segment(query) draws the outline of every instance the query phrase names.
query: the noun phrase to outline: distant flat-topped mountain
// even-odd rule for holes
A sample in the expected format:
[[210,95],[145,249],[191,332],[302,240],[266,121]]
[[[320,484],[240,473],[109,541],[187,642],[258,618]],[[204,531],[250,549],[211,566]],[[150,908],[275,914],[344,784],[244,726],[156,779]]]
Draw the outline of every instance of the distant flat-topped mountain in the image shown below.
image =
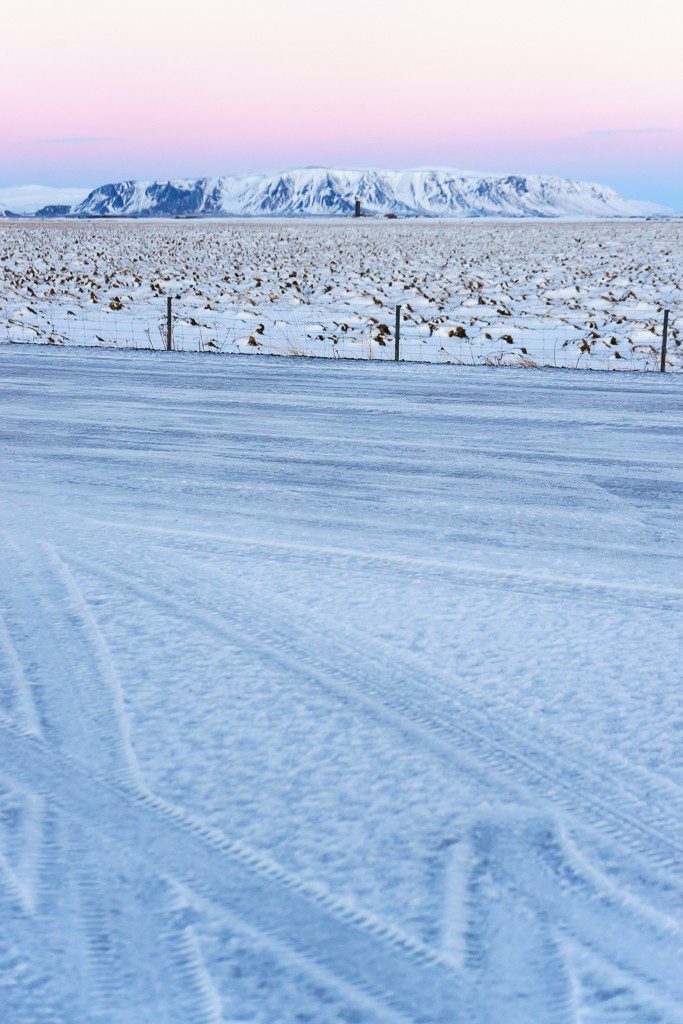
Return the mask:
[[396,171],[307,168],[271,174],[252,174],[200,179],[145,182],[128,181],[101,186],[69,210],[72,216],[122,216],[135,217],[220,216],[277,217],[353,215],[356,199],[360,199],[363,214],[460,218],[489,217],[637,217],[670,212],[656,204],[625,199],[610,187],[568,179],[530,175],[479,174],[445,169],[422,169]]

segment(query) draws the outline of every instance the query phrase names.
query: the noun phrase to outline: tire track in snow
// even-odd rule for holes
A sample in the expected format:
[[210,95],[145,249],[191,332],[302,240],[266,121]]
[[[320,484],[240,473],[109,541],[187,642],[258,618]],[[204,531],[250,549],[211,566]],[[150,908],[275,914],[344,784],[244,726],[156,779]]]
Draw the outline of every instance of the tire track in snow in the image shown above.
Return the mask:
[[[567,942],[581,946],[625,974],[647,1000],[658,1002],[668,997],[670,1006],[679,1005],[683,995],[679,969],[680,924],[644,908],[635,899],[624,900],[612,882],[587,864],[551,816],[526,809],[499,808],[480,815],[470,828],[468,844],[470,869],[465,902],[470,912],[465,942],[468,957],[482,967],[479,990],[488,1000],[501,1001],[497,1014],[489,1005],[489,1018],[498,1020],[515,984],[515,971],[521,969],[520,977],[531,977],[546,960],[535,944],[546,945],[556,963],[556,980],[538,984],[540,992],[566,992],[560,1011],[569,1011],[572,998],[564,947]],[[548,1019],[551,1008],[533,1013],[527,1006],[530,1019]],[[530,935],[533,941],[525,951]]]
[[[266,660],[273,660],[293,675],[304,673],[320,685],[427,744],[460,768],[466,763],[470,771],[506,781],[516,790],[521,785],[550,803],[555,804],[647,859],[652,865],[673,876],[679,872],[683,843],[675,830],[670,834],[674,819],[663,811],[652,813],[644,801],[635,802],[624,812],[614,794],[604,798],[591,795],[599,777],[589,775],[579,796],[575,795],[581,769],[575,765],[544,766],[541,753],[537,761],[502,732],[498,723],[487,720],[450,694],[434,708],[435,692],[421,682],[422,673],[410,677],[410,687],[399,691],[392,676],[391,685],[381,682],[381,674],[357,671],[357,650],[352,651],[356,665],[336,657],[332,663],[317,648],[315,661],[311,657],[308,644],[301,644],[282,631],[260,629],[258,615],[233,628],[218,612],[190,607],[178,594],[186,594],[193,581],[189,575],[177,574],[178,586],[170,588],[157,578],[154,589],[131,579],[126,573],[110,565],[94,565],[71,553],[68,560],[81,570],[155,606],[172,612],[174,617],[193,621],[242,647],[247,629],[250,649]],[[238,619],[239,609],[231,608],[231,614]],[[415,698],[416,694],[425,695],[427,702]]]
[[[333,639],[313,609],[284,597],[278,591],[259,596],[258,589],[241,583],[239,602],[231,610],[231,617],[240,618],[243,624],[267,626],[268,634],[280,638],[282,631],[277,623],[282,621],[295,622],[297,633],[308,649],[330,649],[327,664],[340,664],[345,657],[345,672],[351,673],[361,651],[364,668],[379,675],[388,663],[392,664],[392,680],[413,691],[419,678],[424,693],[430,692],[437,701],[447,694],[449,705],[456,704],[461,715],[469,711],[473,724],[499,737],[502,743],[518,748],[523,739],[530,757],[552,762],[561,776],[571,775],[573,787],[578,778],[584,780],[584,789],[599,789],[607,783],[617,788],[619,798],[626,797],[634,812],[649,814],[654,806],[659,807],[658,828],[672,825],[675,811],[679,820],[683,820],[683,789],[672,781],[635,766],[623,758],[608,751],[600,752],[601,764],[596,763],[594,750],[567,733],[555,734],[555,739],[572,757],[561,757],[556,746],[550,753],[546,743],[540,744],[516,718],[514,736],[486,711],[467,704],[460,688],[454,694],[452,677],[430,665],[427,671],[420,659],[409,650],[402,648],[398,659],[395,649],[379,636],[373,635],[370,644],[367,634],[346,623],[341,628],[338,623]],[[201,561],[201,574],[197,574],[197,561],[179,554],[176,547],[173,552],[173,572],[178,575],[183,566],[185,573],[184,584],[211,577],[223,588],[227,580],[226,574]],[[677,840],[683,845],[683,826],[677,834]],[[278,609],[276,617],[268,610],[274,606]],[[202,601],[202,607],[211,607],[211,601]],[[407,666],[412,671],[409,677],[403,672]]]
[[476,1024],[504,1021],[508,1024],[529,1024],[532,1020],[550,1024],[577,1024],[577,1013],[567,963],[554,928],[548,918],[530,912],[495,861],[496,851],[491,849],[490,836],[474,831],[473,856],[467,891],[468,922],[465,938],[466,964],[476,977],[469,1020]]
[[[41,799],[34,794],[15,789],[10,781],[3,812],[1,786],[0,791],[0,818],[11,818],[15,823],[15,831],[22,834],[13,837],[22,847],[20,852],[11,857],[9,836],[5,836],[6,856],[2,851],[3,844],[2,829],[0,829],[0,889],[3,885],[24,915],[33,913],[36,908],[38,881],[38,861],[43,834],[44,809]],[[21,727],[40,738],[41,731],[36,707],[31,690],[3,615],[0,613],[0,664],[4,665],[5,695],[3,712]]]
[[[114,779],[141,793],[145,791],[129,740],[121,690],[110,657],[95,622],[71,574],[50,547],[42,544],[16,545],[5,535],[0,538],[0,554],[7,572],[2,584],[3,608],[17,642],[12,644],[17,677],[23,681],[22,660],[39,696],[42,735],[52,748],[76,750],[80,761],[107,778]],[[41,854],[43,871],[38,874],[37,886],[63,887],[67,879],[80,908],[85,950],[85,970],[80,987],[90,992],[88,1019],[100,1019],[106,1024],[116,1020],[126,1007],[129,982],[139,958],[138,943],[127,941],[123,929],[132,909],[122,889],[118,898],[112,895],[110,867],[95,849],[97,840],[84,841],[82,833],[74,826],[64,838],[68,853],[48,841]],[[184,969],[186,988],[175,993],[180,1007],[175,1017],[181,1024],[188,1019],[199,1024],[218,1024],[220,1018],[217,997],[207,998],[208,978],[202,964],[195,963],[199,950],[195,944],[193,960],[189,952],[192,940],[182,928],[182,940],[187,947],[185,957],[179,955],[178,946],[167,933],[173,914],[164,919],[165,936],[152,944],[149,963],[158,964],[165,952],[171,963],[194,964],[194,970]],[[164,1013],[173,1016],[173,1009],[166,999]],[[165,988],[172,973],[167,970]],[[44,925],[51,928],[49,914]]]
[[[683,612],[683,588],[672,586],[664,588],[653,584],[602,580],[589,576],[559,575],[518,568],[502,569],[473,562],[451,560],[446,564],[436,558],[399,553],[370,551],[354,548],[226,533],[148,525],[134,521],[130,516],[130,502],[123,503],[127,514],[124,523],[96,516],[88,517],[93,526],[110,531],[120,531],[123,524],[126,530],[165,537],[175,547],[180,540],[208,542],[246,548],[278,552],[285,556],[323,560],[327,566],[337,564],[342,568],[350,564],[380,566],[400,572],[419,570],[422,576],[447,581],[458,587],[477,585],[483,580],[490,587],[538,595],[557,601],[576,598],[577,592],[589,594],[601,600],[618,598],[621,603],[633,602],[639,609],[648,608],[659,611],[664,600],[668,607]],[[553,589],[551,594],[547,588],[550,583]]]
[[[16,545],[6,533],[0,539],[0,556],[7,572],[2,584],[3,602],[19,664],[25,665],[38,701],[41,733],[52,747],[77,750],[81,759],[94,769],[136,784],[139,780],[125,732],[121,707],[117,707],[115,683],[109,662],[99,647],[94,629],[74,584],[49,546],[37,543]],[[81,962],[80,997],[91,1010],[93,1020],[107,1021],[115,1016],[116,994],[125,992],[124,968],[111,953],[119,923],[109,911],[110,876],[105,866],[93,857],[89,843],[80,842],[78,829],[63,830],[61,824],[46,835],[47,845],[41,852],[43,870],[38,877],[38,885],[65,888],[72,896],[72,906],[68,907],[71,929],[82,933],[83,951],[74,943],[70,955]],[[44,930],[59,929],[56,923],[68,911],[62,903],[53,921],[48,914],[42,916]],[[78,927],[73,920],[79,906]]]
[[41,844],[39,848],[35,906],[29,914],[25,908],[15,907],[3,917],[4,928],[12,937],[21,966],[20,999],[10,1020],[15,1024],[33,1024],[37,1021],[49,1021],[58,1024],[89,1024],[88,996],[91,991],[83,954],[85,936],[77,907],[74,878],[71,869],[68,824],[51,801],[44,801],[45,807]]
[[6,666],[7,674],[5,684],[8,690],[5,707],[3,713],[16,720],[24,728],[40,737],[40,728],[36,706],[29,683],[26,678],[14,644],[3,615],[0,613],[0,651],[2,655],[2,662]]
[[[223,1020],[220,998],[215,990],[202,956],[196,932],[191,923],[188,904],[181,889],[173,880],[157,879],[157,884],[144,897],[144,911],[155,920],[154,935],[144,958],[146,964],[156,964],[158,944],[164,946],[164,960],[174,968],[172,974],[156,971],[157,1006],[168,1006],[170,990],[175,992],[170,1002],[174,1010],[168,1024],[185,1024],[190,1019],[195,1024],[222,1024]],[[147,920],[141,919],[138,935],[147,927]],[[156,1016],[150,1016],[150,1024],[155,1024]]]
[[316,965],[362,1002],[371,1000],[381,1015],[440,1024],[454,1021],[462,1004],[462,983],[452,964],[431,947],[424,946],[388,924],[307,885],[266,858],[210,829],[155,797],[132,790],[100,777],[63,752],[56,754],[35,738],[0,719],[0,736],[16,779],[42,793],[107,847],[125,848],[129,870],[163,872],[239,919],[245,919],[251,927],[291,951],[314,969]]
[[68,827],[67,852],[72,876],[76,887],[79,918],[84,935],[85,991],[80,993],[90,1007],[93,1022],[105,1024],[116,1019],[120,996],[124,983],[123,971],[118,957],[116,928],[113,924],[121,886],[112,887],[110,866],[103,870],[104,859],[88,840],[78,822],[70,821]]
[[108,654],[92,617],[71,575],[50,546],[38,543],[17,545],[5,534],[0,537],[0,554],[5,570],[0,586],[7,627],[12,638],[17,658],[30,682],[38,708],[42,733],[50,745],[79,751],[79,758],[95,770],[106,772],[131,784],[142,784],[130,745],[120,689]]
[[44,810],[42,802],[36,794],[18,789],[5,776],[0,766],[0,885],[4,885],[20,903],[24,913],[32,913],[36,908],[38,879],[38,862],[42,837]]
[[[93,981],[87,1000],[93,1022],[127,1024],[133,1013],[136,1024],[154,1024],[161,1019],[167,1024],[222,1024],[220,1003],[202,959],[194,931],[173,884],[140,867],[132,879],[123,851],[110,850],[94,835],[88,836],[79,821],[69,820],[71,862],[77,887],[81,921],[86,941],[87,977]],[[120,884],[111,886],[112,876],[117,877]],[[118,923],[125,919],[127,927],[123,930]]]
[[[74,580],[54,552],[40,545],[19,549],[5,540],[5,552],[15,580],[21,579],[20,594],[5,595],[15,616],[13,624],[26,623],[20,635],[22,655],[32,652],[31,671],[38,678],[69,682],[65,709],[46,681],[42,688],[42,720],[47,743],[63,756],[75,748],[79,761],[97,777],[121,785],[138,801],[158,808],[175,821],[182,820],[176,811],[167,809],[142,787],[125,731],[121,729],[122,710],[109,657],[102,652],[103,644]],[[90,973],[96,985],[94,1003],[103,1005],[103,1019],[115,1019],[126,967],[117,953],[117,920],[121,913],[111,901],[109,871],[100,866],[107,861],[91,851],[92,837],[87,844],[71,837],[71,861],[79,866],[73,873],[82,908],[82,920],[86,935]],[[353,943],[373,949],[374,968],[380,977],[390,969],[392,983],[400,993],[407,964],[412,964],[411,1015],[419,1001],[423,976],[438,975],[438,986],[448,991],[448,998],[437,996],[438,1006],[451,1005],[451,990],[457,989],[450,966],[439,963],[438,953],[411,941],[399,931],[330,898],[310,893],[306,897],[324,908],[322,919],[330,918],[332,930],[344,934],[344,956],[354,957]],[[186,929],[181,938],[160,943],[194,986],[205,980],[192,937]],[[278,878],[283,892],[304,892],[299,881],[240,848],[240,859],[263,870],[269,879]],[[391,1004],[393,997],[391,985],[377,993],[372,973],[360,971],[359,981],[345,979],[363,995]],[[313,961],[328,956],[325,947],[336,947],[318,920],[319,936],[308,935],[311,948],[302,952]],[[216,1002],[207,996],[205,983],[201,994],[204,1010],[193,1010],[189,1019],[210,1021]],[[322,964],[344,981],[345,968],[340,968],[339,954],[332,955],[332,965]],[[85,747],[77,741],[91,719],[96,726]],[[296,920],[287,927],[281,941],[297,948],[292,934]],[[310,931],[305,910],[298,909],[298,927]],[[191,832],[202,833],[201,824],[185,825]],[[254,899],[277,899],[277,893]],[[385,957],[391,966],[378,966]]]

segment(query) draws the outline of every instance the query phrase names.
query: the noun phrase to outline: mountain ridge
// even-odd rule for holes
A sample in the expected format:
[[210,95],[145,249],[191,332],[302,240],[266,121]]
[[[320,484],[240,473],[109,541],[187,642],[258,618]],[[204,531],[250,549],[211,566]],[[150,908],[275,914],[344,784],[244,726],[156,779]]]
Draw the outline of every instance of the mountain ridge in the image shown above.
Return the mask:
[[[627,199],[606,185],[550,176],[513,174],[488,174],[444,168],[427,167],[404,170],[345,169],[310,167],[271,173],[256,173],[203,178],[113,182],[98,187],[65,212],[70,217],[221,217],[347,217],[353,215],[357,198],[367,216],[432,217],[455,219],[498,217],[521,219],[527,217],[560,218],[580,217],[597,218],[658,216],[673,212],[653,203]],[[43,207],[36,216],[65,216],[64,207]]]

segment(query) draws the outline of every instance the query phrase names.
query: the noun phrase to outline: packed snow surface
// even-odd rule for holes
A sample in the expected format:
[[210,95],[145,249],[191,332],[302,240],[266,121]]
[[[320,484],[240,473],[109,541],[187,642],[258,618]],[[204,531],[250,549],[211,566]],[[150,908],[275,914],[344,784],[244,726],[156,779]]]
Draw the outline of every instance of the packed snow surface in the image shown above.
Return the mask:
[[398,171],[365,169],[354,170],[311,167],[272,173],[256,173],[221,177],[144,182],[132,180],[99,186],[71,209],[74,215],[139,216],[348,216],[360,200],[363,215],[427,216],[453,218],[488,217],[635,217],[672,212],[656,204],[627,199],[605,185],[549,176],[510,174],[484,174],[444,168],[422,168]]
[[621,369],[658,369],[664,308],[670,309],[668,369],[683,367],[683,221],[584,223],[396,222],[50,222],[32,223],[9,221],[0,226],[0,334],[5,340],[58,344],[160,347],[166,344],[166,297],[173,297],[173,343],[176,348],[227,352],[292,354],[381,359],[394,357],[395,305],[401,304],[401,357],[409,360]]
[[2,528],[0,535],[0,1019],[15,1024],[175,1024],[255,1022],[478,1024],[675,1024],[681,1009],[680,937],[683,780],[679,727],[683,463],[681,377],[359,363],[5,347],[0,349]]

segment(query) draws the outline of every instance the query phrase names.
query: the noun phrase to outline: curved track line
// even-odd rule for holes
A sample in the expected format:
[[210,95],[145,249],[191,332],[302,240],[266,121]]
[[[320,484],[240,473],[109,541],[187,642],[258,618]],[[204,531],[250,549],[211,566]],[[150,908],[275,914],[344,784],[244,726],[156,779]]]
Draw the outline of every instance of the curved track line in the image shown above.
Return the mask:
[[[473,575],[506,590],[512,588],[522,592],[539,593],[557,600],[575,596],[577,588],[601,597],[633,598],[639,608],[648,607],[659,610],[663,599],[671,605],[676,600],[683,611],[683,588],[676,587],[664,589],[648,584],[612,583],[588,577],[561,577],[512,568],[503,570],[468,562],[449,561],[446,565],[437,559],[400,554],[371,552],[359,549],[310,544],[198,530],[178,529],[133,522],[126,518],[125,529],[175,538],[179,536],[249,548],[266,549],[324,559],[327,564],[336,560],[383,566],[400,570],[419,568],[424,575],[432,574],[461,586],[471,585]],[[93,516],[89,520],[98,527],[120,530],[122,523]],[[553,583],[553,594],[549,596],[546,589],[548,583]]]
[[[622,812],[617,804],[585,792],[577,798],[574,777],[565,777],[560,770],[537,763],[523,751],[517,751],[511,738],[497,739],[488,733],[489,724],[449,695],[447,701],[442,697],[438,708],[430,707],[436,695],[417,678],[411,677],[411,688],[400,690],[382,682],[381,677],[370,672],[359,677],[355,668],[346,666],[342,672],[337,663],[331,664],[320,654],[313,663],[306,646],[296,643],[287,635],[258,637],[258,621],[249,620],[249,648],[267,660],[273,660],[295,675],[303,673],[347,701],[351,699],[360,706],[368,707],[405,732],[418,736],[459,766],[463,764],[463,749],[471,770],[485,770],[517,787],[521,784],[552,803],[556,804],[647,858],[661,870],[674,874],[679,872],[683,845],[677,837],[668,835],[665,827],[673,820],[660,815],[650,822],[642,821],[630,811]],[[238,645],[244,645],[244,630],[231,627],[219,613],[190,607],[159,581],[153,590],[115,569],[92,565],[77,556],[69,555],[69,561],[86,572],[113,583],[125,593],[133,593],[155,606],[171,610],[175,616],[197,622]],[[415,693],[427,696],[427,702],[415,698]]]
[[141,781],[129,741],[118,682],[96,626],[71,576],[49,546],[41,544],[17,545],[6,535],[0,535],[0,554],[4,569],[0,584],[6,621],[18,659],[30,681],[39,713],[42,733],[49,744],[79,751],[79,756],[96,770],[105,771],[129,783]]
[[610,881],[586,865],[583,859],[566,839],[552,816],[522,809],[501,808],[482,815],[473,825],[470,834],[475,854],[487,875],[494,874],[506,890],[516,892],[537,918],[551,920],[553,929],[569,936],[584,948],[607,958],[610,963],[649,987],[654,996],[668,995],[672,1003],[683,999],[683,986],[678,978],[681,929],[678,923],[640,907],[635,899],[624,902],[622,895]]
[[[119,683],[101,634],[71,574],[48,545],[32,544],[19,547],[3,536],[0,544],[9,586],[3,585],[4,603],[20,639],[20,646],[40,691],[45,729],[49,744],[56,749],[73,744],[89,765],[141,792],[145,791],[129,739]],[[87,994],[87,1019],[116,1022],[130,1001],[132,983],[152,914],[141,924],[136,942],[122,925],[136,908],[123,887],[111,887],[111,864],[92,840],[86,841],[78,824],[72,824],[62,849],[48,838],[42,854],[44,872],[32,881],[41,889],[58,868],[53,885],[62,890],[67,883],[79,908],[79,925],[83,933],[83,953],[72,950],[84,963],[80,989]],[[158,1001],[169,1021],[219,1024],[220,1018],[197,947],[187,927],[174,936],[172,913],[163,920],[157,907],[157,924],[164,929],[154,936],[144,968],[163,972]],[[173,985],[173,967],[164,968],[164,956],[172,963],[184,965],[185,986]],[[142,1016],[149,991],[142,991],[136,1013]],[[16,671],[23,677],[20,657],[13,646]],[[26,904],[27,925],[30,929],[32,906]],[[52,927],[48,914],[44,926]]]
[[45,745],[0,719],[0,736],[14,776],[44,795],[104,843],[125,846],[131,863],[149,865],[183,881],[186,885],[304,957],[330,971],[348,985],[409,1020],[419,1019],[435,1024],[452,1024],[462,1003],[462,985],[452,966],[430,947],[423,946],[395,929],[347,904],[315,891],[265,858],[193,820],[158,799],[106,781],[64,754],[54,755]]
[[[259,600],[252,587],[250,596],[245,596],[245,585],[241,584],[239,603],[231,609],[231,616],[262,628],[269,617],[268,634],[277,636],[282,633],[269,609],[274,605],[285,613],[276,619],[295,622],[298,636],[317,651],[327,647],[331,653],[326,662],[338,664],[340,655],[357,662],[361,650],[364,668],[379,673],[392,663],[392,681],[402,681],[409,690],[414,689],[416,677],[420,680],[423,691],[432,693],[435,700],[443,700],[446,694],[450,705],[456,705],[461,714],[469,714],[472,722],[517,749],[523,739],[531,757],[552,762],[561,775],[571,775],[574,784],[578,776],[582,777],[588,790],[611,783],[621,797],[626,796],[635,813],[651,814],[653,804],[660,807],[659,825],[672,824],[674,808],[683,821],[683,789],[671,780],[662,778],[649,771],[639,769],[623,758],[610,752],[601,752],[601,763],[595,763],[595,751],[570,735],[556,735],[557,742],[572,758],[562,757],[556,747],[549,751],[546,744],[540,744],[516,718],[514,732],[505,729],[497,718],[466,702],[461,687],[454,691],[452,678],[430,665],[428,671],[411,651],[401,648],[400,655],[380,636],[373,636],[370,645],[367,635],[346,622],[342,631],[337,627],[333,637],[309,606],[299,605],[277,592]],[[173,548],[173,572],[179,575],[178,566],[185,565],[184,584],[197,581],[196,562]],[[223,587],[227,574],[201,561],[201,578],[212,577]],[[413,672],[409,677],[405,673],[406,666]],[[683,845],[683,827],[678,838]]]

